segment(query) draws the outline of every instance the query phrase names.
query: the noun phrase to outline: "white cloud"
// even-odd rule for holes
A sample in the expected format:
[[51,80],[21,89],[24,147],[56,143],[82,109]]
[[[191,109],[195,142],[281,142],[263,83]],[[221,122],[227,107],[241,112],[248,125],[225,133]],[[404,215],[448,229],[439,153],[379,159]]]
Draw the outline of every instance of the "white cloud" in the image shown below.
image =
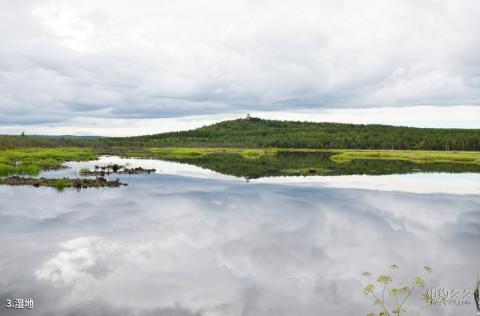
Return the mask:
[[[472,106],[415,106],[411,107],[354,108],[346,108],[293,111],[288,112],[282,111],[250,111],[251,115],[267,119],[347,123],[364,124],[382,124],[402,126],[440,128],[480,128],[480,107]],[[76,135],[107,136],[130,136],[152,134],[171,131],[192,129],[226,120],[245,117],[246,112],[239,112],[221,113],[206,115],[198,115],[148,119],[142,118],[98,118],[76,117],[66,118],[62,121],[45,124],[12,124],[0,126],[0,134],[20,134],[24,132],[31,135]]]
[[60,284],[67,284],[76,282],[80,278],[88,276],[95,279],[103,279],[115,269],[119,265],[123,255],[121,254],[119,246],[113,243],[94,237],[80,237],[80,238],[69,240],[61,245],[62,249],[57,255],[49,260],[39,269],[35,273],[38,278],[48,280]]
[[424,105],[480,105],[480,59],[476,53],[480,47],[480,40],[478,36],[480,7],[476,0],[406,1],[348,1],[328,0],[276,1],[220,0],[138,1],[70,1],[48,0],[19,2],[3,0],[0,4],[0,34],[2,38],[0,69],[0,121],[5,124],[32,124],[66,122],[73,117],[102,118],[154,118],[251,110],[285,110]]

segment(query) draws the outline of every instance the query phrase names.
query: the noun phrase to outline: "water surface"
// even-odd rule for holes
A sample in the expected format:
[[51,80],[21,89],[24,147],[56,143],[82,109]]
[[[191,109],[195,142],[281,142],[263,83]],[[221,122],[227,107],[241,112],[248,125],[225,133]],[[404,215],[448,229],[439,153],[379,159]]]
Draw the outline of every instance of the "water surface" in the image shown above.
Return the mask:
[[[130,165],[158,169],[155,175],[119,176],[129,186],[116,189],[57,190],[50,188],[15,187],[0,186],[0,251],[0,299],[32,297],[35,303],[34,311],[0,309],[0,315],[26,314],[39,315],[266,315],[364,315],[374,310],[371,300],[362,293],[364,282],[362,272],[383,273],[386,266],[395,263],[401,267],[395,277],[406,281],[420,272],[425,264],[436,269],[427,281],[429,287],[471,289],[478,274],[480,230],[480,175],[471,173],[449,174],[439,173],[375,176],[309,177],[278,177],[247,180],[184,164],[152,160],[127,160]],[[100,162],[69,163],[70,169],[45,173],[45,176],[75,176],[81,167],[112,162],[128,163],[116,157],[102,157]],[[424,315],[474,315],[474,305],[430,307]]]

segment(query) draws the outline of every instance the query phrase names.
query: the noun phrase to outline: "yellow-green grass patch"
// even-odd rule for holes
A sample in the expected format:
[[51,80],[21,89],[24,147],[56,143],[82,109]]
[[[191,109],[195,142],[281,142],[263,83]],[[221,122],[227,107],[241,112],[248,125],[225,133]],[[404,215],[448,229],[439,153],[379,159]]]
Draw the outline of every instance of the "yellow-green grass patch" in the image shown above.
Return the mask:
[[381,160],[404,160],[419,163],[450,163],[473,164],[480,164],[480,152],[445,151],[445,152],[438,151],[404,150],[335,150],[335,154],[330,158],[337,163],[347,163],[353,160],[366,160],[370,159]]
[[97,158],[97,156],[91,148],[25,148],[21,149],[11,149],[0,151],[0,176],[19,175],[37,175],[41,170],[56,169],[61,167],[61,164],[67,161],[80,161],[93,160]]
[[480,164],[480,152],[448,151],[398,150],[364,150],[342,149],[324,149],[302,148],[238,148],[216,147],[150,147],[140,151],[128,153],[128,156],[174,159],[196,158],[214,154],[237,154],[248,159],[256,159],[268,156],[274,156],[281,152],[327,152],[332,153],[331,160],[337,163],[347,163],[353,160],[400,160],[409,161],[417,163],[451,163],[474,164]]
[[145,149],[148,151],[143,154],[148,155],[148,152],[154,153],[155,157],[174,158],[196,158],[208,155],[215,154],[236,154],[240,155],[245,158],[250,159],[254,159],[269,155],[275,155],[279,151],[275,148],[257,149],[233,148],[226,148],[222,147],[214,148],[201,148],[179,147],[152,147]]

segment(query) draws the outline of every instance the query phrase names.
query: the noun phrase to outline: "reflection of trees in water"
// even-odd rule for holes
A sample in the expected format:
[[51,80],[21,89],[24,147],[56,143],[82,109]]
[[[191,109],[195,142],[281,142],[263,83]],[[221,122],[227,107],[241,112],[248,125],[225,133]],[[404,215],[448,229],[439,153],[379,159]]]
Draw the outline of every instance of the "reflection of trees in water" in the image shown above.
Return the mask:
[[329,159],[334,154],[326,152],[280,152],[275,156],[265,156],[255,159],[244,158],[237,154],[213,154],[192,158],[170,158],[165,160],[186,163],[215,171],[223,174],[246,178],[247,181],[252,178],[256,178],[274,176],[289,176],[326,175],[332,176],[339,175],[378,175],[405,174],[423,172],[440,172],[449,173],[480,172],[480,165],[468,164],[446,163],[418,163],[400,160],[356,160],[346,163],[337,163]]

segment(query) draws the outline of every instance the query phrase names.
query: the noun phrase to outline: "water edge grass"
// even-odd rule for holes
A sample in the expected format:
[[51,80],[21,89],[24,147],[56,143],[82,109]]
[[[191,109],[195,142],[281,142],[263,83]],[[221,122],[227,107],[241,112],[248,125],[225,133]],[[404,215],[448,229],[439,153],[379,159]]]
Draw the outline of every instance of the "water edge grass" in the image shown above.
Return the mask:
[[78,148],[72,147],[70,148],[33,148],[11,149],[0,151],[0,176],[4,177],[14,175],[28,175],[33,176],[39,174],[41,170],[49,170],[61,168],[62,164],[67,161],[84,161],[98,159],[98,154],[94,152],[92,148]]
[[336,150],[334,155],[330,158],[337,163],[343,163],[350,162],[353,160],[402,160],[417,163],[448,163],[471,164],[480,164],[480,152],[447,151],[432,151],[410,150]]
[[[250,149],[221,147],[217,148],[155,147],[146,147],[128,151],[123,148],[123,157],[159,159],[189,164],[212,170],[224,174],[240,177],[255,178],[273,176],[309,176],[316,175],[320,176],[353,175],[361,174],[370,175],[404,174],[421,172],[436,173],[440,172],[455,173],[462,173],[469,172],[480,173],[480,163],[475,163],[475,159],[480,158],[480,152],[452,152],[371,150],[311,149],[255,148]],[[349,159],[337,159],[349,154]],[[473,159],[461,159],[466,154]]]
[[[97,159],[100,154],[108,154],[134,158],[162,159],[195,164],[214,169],[218,168],[228,173],[235,168],[234,174],[241,174],[261,176],[265,174],[276,175],[310,175],[349,174],[348,170],[342,169],[354,169],[361,173],[383,174],[391,171],[378,169],[382,166],[367,164],[376,161],[402,162],[414,164],[414,166],[392,166],[392,173],[399,170],[406,173],[418,167],[431,171],[449,169],[464,172],[470,171],[475,172],[480,168],[480,152],[438,151],[388,150],[313,149],[303,148],[242,148],[220,147],[110,147],[105,151],[96,151],[92,148],[75,147],[59,148],[33,148],[11,149],[0,151],[0,176],[5,177],[14,175],[31,176],[38,175],[41,171],[61,168],[62,164],[67,161],[83,161]],[[450,164],[448,168],[436,168],[435,164]],[[86,170],[80,170],[79,175],[83,176],[87,175]],[[291,155],[310,155],[298,159]],[[366,165],[364,167],[355,166],[359,163]],[[420,166],[430,166],[424,168]]]
[[58,191],[63,191],[65,188],[67,184],[67,183],[66,179],[56,179],[55,182],[55,186]]
[[337,163],[345,163],[354,160],[397,160],[408,161],[416,163],[455,163],[480,165],[480,151],[475,152],[461,151],[436,151],[414,150],[372,150],[334,149],[287,148],[240,148],[218,147],[147,147],[140,150],[135,150],[127,153],[127,156],[139,158],[163,158],[180,159],[204,157],[209,155],[218,154],[237,154],[244,158],[252,159],[256,159],[268,156],[274,156],[282,152],[301,152],[310,153],[315,152],[332,153],[330,159]]
[[214,154],[236,154],[248,159],[254,159],[266,156],[273,156],[277,154],[278,150],[277,148],[241,148],[219,147],[148,147],[141,150],[134,150],[126,154],[131,157],[142,158],[186,158],[195,158],[202,157]]

